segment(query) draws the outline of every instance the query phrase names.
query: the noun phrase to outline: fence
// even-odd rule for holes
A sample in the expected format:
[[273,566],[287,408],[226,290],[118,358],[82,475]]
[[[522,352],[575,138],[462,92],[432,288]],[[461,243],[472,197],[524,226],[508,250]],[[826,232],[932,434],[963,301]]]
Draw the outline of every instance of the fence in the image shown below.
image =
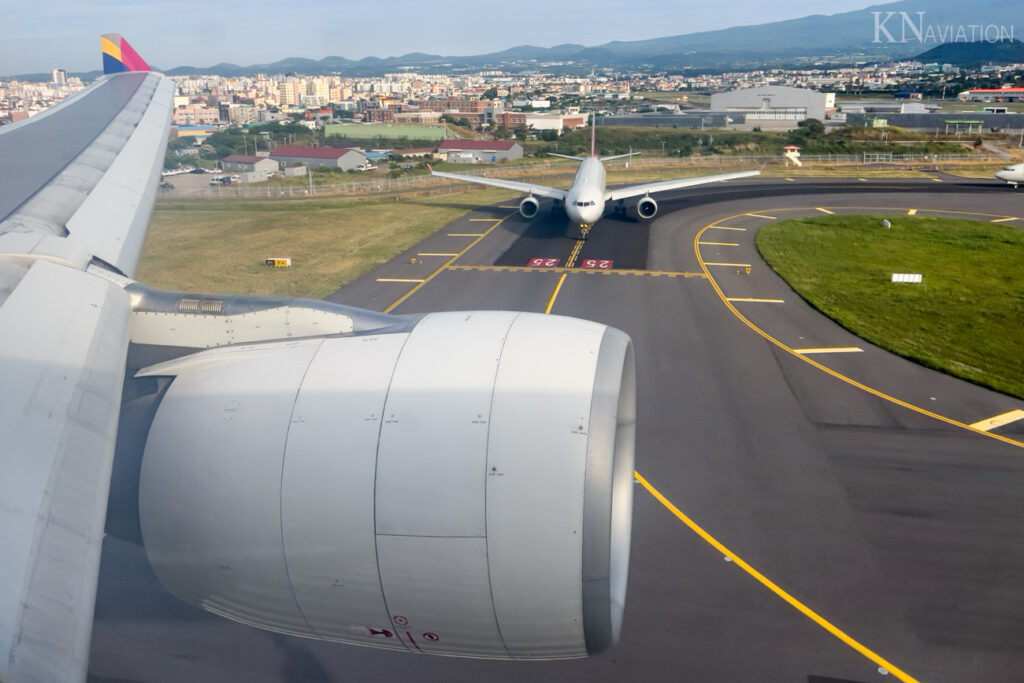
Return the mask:
[[[398,194],[411,192],[448,191],[454,182],[427,175],[384,177],[354,181],[339,180],[325,183],[280,185],[271,181],[255,184],[234,184],[227,186],[184,188],[161,191],[161,197],[173,198],[242,199],[306,198],[311,196],[340,195],[358,196],[385,193]],[[899,165],[922,164],[931,166],[954,163],[1001,163],[1006,161],[1007,155],[975,153],[955,154],[903,154],[866,152],[861,154],[801,155],[801,162],[863,165],[886,164]],[[606,164],[609,170],[638,169],[709,168],[774,165],[784,163],[785,159],[777,155],[711,156],[677,158],[657,157],[638,157],[629,160],[618,160]],[[494,166],[470,168],[460,174],[482,177],[511,177],[528,181],[534,176],[573,175],[578,165],[573,161],[553,160],[513,166]],[[173,185],[175,176],[168,181]]]

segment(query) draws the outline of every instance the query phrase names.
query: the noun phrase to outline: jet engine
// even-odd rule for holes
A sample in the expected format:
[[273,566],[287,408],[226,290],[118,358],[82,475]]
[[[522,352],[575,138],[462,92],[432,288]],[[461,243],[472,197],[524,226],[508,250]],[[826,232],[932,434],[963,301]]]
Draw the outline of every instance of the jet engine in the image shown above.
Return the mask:
[[637,211],[640,217],[644,219],[648,219],[652,218],[657,214],[658,206],[655,200],[649,196],[645,196],[637,202]]
[[632,508],[635,412],[635,372],[631,341],[623,332],[596,323],[549,315],[503,312],[431,313],[397,332],[354,334],[215,348],[147,368],[138,375],[172,378],[153,419],[144,451],[138,501],[145,550],[160,580],[180,598],[222,616],[276,632],[395,650],[477,658],[554,659],[582,657],[609,649],[618,639],[626,591]]
[[540,207],[538,200],[532,196],[528,196],[522,200],[519,206],[519,211],[524,218],[529,219],[537,215]]

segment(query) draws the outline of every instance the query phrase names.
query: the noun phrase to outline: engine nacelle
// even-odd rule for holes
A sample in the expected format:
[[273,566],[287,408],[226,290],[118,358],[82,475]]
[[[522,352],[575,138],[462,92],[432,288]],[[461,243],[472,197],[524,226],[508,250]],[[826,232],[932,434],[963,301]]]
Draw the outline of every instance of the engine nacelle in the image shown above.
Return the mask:
[[635,372],[631,341],[623,332],[595,323],[549,315],[504,312],[432,313],[405,332],[330,337],[212,349],[146,369],[140,375],[174,377],[156,413],[145,448],[139,490],[140,519],[146,551],[161,582],[182,599],[228,618],[282,633],[397,650],[479,658],[550,659],[581,657],[608,649],[618,640],[626,589],[632,508],[635,413]]
[[522,200],[519,206],[519,211],[524,218],[529,219],[537,215],[539,211],[540,205],[538,200],[532,196],[528,196]]
[[648,219],[652,218],[657,214],[658,206],[655,200],[649,196],[645,196],[637,202],[637,211],[640,217],[644,219]]

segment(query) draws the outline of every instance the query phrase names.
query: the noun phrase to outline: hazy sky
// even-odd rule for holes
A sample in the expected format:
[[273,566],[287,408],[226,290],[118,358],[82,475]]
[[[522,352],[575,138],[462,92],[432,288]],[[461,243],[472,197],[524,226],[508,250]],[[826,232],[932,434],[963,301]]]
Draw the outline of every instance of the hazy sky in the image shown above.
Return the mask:
[[594,46],[613,40],[645,39],[801,17],[817,13],[838,13],[879,4],[885,0],[835,0],[825,3],[802,0],[633,0],[590,0],[586,2],[537,0],[502,3],[443,0],[341,0],[316,3],[258,0],[99,0],[0,0],[0,75],[49,71],[54,67],[76,72],[100,68],[99,34],[121,32],[148,62],[164,69],[182,65],[209,66],[222,61],[243,64],[266,63],[293,56],[319,59],[332,54],[352,59],[395,56],[417,51],[451,56],[481,54],[524,44],[551,46],[567,42]]

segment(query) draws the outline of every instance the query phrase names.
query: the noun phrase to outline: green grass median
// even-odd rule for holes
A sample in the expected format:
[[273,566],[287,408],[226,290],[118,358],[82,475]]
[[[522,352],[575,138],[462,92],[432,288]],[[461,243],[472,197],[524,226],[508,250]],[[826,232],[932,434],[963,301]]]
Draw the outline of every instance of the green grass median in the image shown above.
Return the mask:
[[[1024,399],[1024,229],[1013,225],[925,216],[862,216],[834,215],[780,221],[759,231],[756,244],[762,256],[806,301],[853,333],[881,347],[932,368]],[[892,273],[921,273],[922,284],[891,283]],[[882,227],[887,218],[892,228]]]

